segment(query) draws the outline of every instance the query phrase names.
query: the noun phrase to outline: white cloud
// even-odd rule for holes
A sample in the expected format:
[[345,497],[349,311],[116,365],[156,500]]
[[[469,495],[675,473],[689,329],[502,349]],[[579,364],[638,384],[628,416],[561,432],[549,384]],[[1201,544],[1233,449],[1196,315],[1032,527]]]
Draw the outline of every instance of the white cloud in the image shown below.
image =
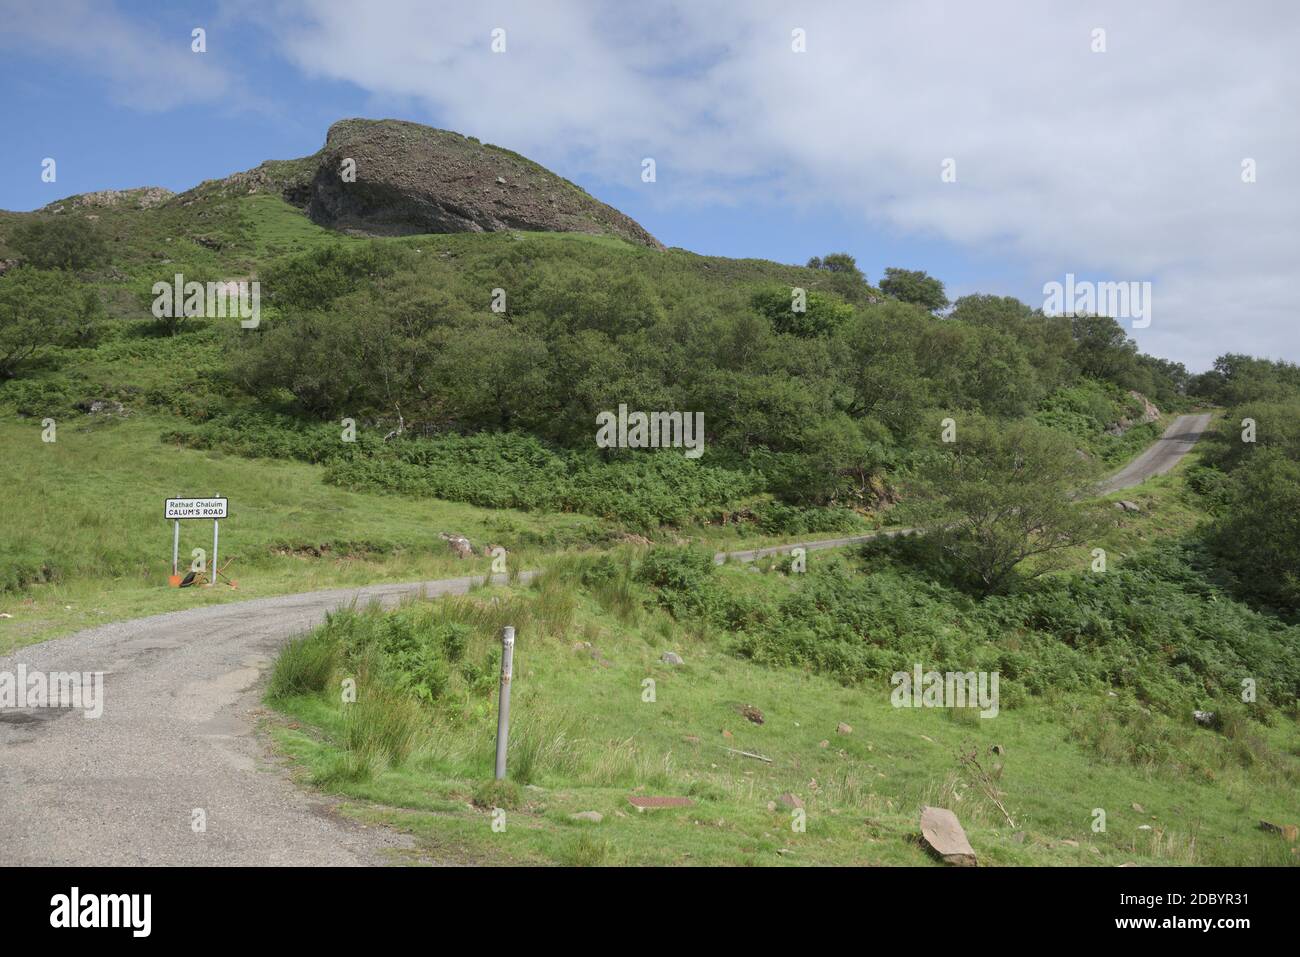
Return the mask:
[[[1291,117],[1300,95],[1300,73],[1293,65],[1300,10],[1287,0],[1255,0],[1226,7],[1203,0],[1102,4],[1005,0],[998,2],[830,3],[585,0],[429,3],[425,0],[227,0],[224,16],[255,21],[306,75],[349,81],[381,100],[420,103],[444,125],[517,150],[579,178],[638,187],[641,157],[656,157],[658,202],[694,207],[762,201],[847,213],[883,230],[940,238],[1004,261],[1025,278],[1017,292],[1031,303],[1042,283],[1071,272],[1096,278],[1154,281],[1154,322],[1137,336],[1145,350],[1201,366],[1228,350],[1300,358],[1292,311],[1294,262],[1300,253],[1300,130]],[[18,33],[101,65],[120,87],[160,103],[221,89],[226,77],[180,68],[177,53],[80,3],[78,23],[52,37],[18,14]],[[1239,165],[1246,156],[1258,161],[1258,183],[1242,184]],[[792,53],[789,33],[797,26],[807,31],[807,53]],[[940,182],[940,162],[957,160],[958,183]],[[507,53],[489,51],[494,27],[507,30]],[[1092,30],[1106,30],[1107,53],[1091,53]],[[158,74],[169,73],[168,90],[155,89]]]
[[17,0],[1,0],[0,5],[0,49],[46,56],[61,64],[70,63],[105,81],[104,90],[113,102],[139,110],[161,111],[196,102],[228,102],[240,89],[230,74],[218,65],[211,53],[192,53],[189,27],[167,36],[153,24],[125,17],[110,4],[79,0],[43,0],[38,5]]

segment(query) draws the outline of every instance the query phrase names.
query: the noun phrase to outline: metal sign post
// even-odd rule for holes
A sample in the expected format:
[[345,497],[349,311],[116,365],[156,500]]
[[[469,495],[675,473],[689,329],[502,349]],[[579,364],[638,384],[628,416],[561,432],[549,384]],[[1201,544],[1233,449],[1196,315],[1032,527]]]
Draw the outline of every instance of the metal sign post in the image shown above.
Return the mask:
[[505,626],[502,632],[503,649],[501,675],[495,772],[495,779],[502,780],[506,775],[506,759],[508,740],[508,730],[513,654],[515,639],[515,627]]
[[[209,576],[207,587],[214,587],[216,580],[216,571],[219,566],[217,561],[218,553],[219,519],[214,517],[213,536],[213,546],[210,567],[211,572]],[[214,499],[223,501],[219,496],[215,496]]]
[[183,520],[212,519],[214,523],[213,534],[213,545],[207,585],[211,587],[216,582],[219,539],[219,521],[228,517],[228,500],[218,496],[211,498],[170,498],[165,500],[164,511],[165,518],[174,522],[173,548],[173,566],[171,580],[173,586],[179,586],[182,580],[179,574],[179,545],[180,523]]

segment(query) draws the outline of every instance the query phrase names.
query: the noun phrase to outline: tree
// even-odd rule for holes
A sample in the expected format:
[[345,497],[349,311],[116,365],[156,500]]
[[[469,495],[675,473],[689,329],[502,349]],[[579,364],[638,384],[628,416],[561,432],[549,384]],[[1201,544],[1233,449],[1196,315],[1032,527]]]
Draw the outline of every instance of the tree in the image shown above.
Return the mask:
[[56,272],[43,271],[24,266],[8,272],[0,283],[0,378],[12,378],[20,365],[45,347],[85,345],[93,338],[102,310],[99,300],[91,290],[70,286],[67,278]]
[[949,303],[942,282],[920,270],[909,270],[892,267],[888,267],[880,284],[881,291],[894,298],[920,306],[931,312],[936,312],[946,307]]
[[755,293],[751,299],[751,304],[755,310],[768,318],[777,332],[807,338],[829,335],[853,315],[853,308],[833,297],[814,291],[807,291],[803,298],[802,309],[797,311],[791,290],[779,287]]
[[[931,529],[925,540],[933,547],[935,564],[956,583],[984,595],[1005,591],[1018,578],[1033,578],[1059,566],[1061,552],[1092,539],[1101,529],[1097,509],[1074,501],[1078,467],[1072,441],[1056,431],[1023,421],[999,428],[985,420],[973,418],[959,423],[955,448],[936,457],[917,482],[923,499],[912,508],[915,520]],[[1037,559],[1028,572],[1020,568],[1028,559]]]
[[813,257],[807,261],[807,268],[830,273],[830,285],[833,291],[851,303],[860,303],[868,300],[870,291],[865,274],[858,268],[855,258],[847,253],[830,253],[823,257]]
[[40,269],[76,270],[98,264],[107,257],[107,248],[100,234],[86,219],[69,215],[62,215],[51,218],[34,220],[22,224],[15,229],[10,240],[10,245],[19,252],[25,263]]
[[1280,449],[1259,448],[1229,476],[1227,505],[1210,532],[1210,543],[1236,576],[1239,590],[1250,596],[1294,613],[1300,612],[1300,462],[1288,459]]

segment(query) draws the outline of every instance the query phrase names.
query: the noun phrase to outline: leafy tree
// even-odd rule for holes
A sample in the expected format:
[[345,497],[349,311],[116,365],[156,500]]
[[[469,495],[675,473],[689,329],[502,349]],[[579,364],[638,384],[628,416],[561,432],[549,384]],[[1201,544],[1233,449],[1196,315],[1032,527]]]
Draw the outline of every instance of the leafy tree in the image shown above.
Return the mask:
[[107,247],[100,233],[85,218],[69,215],[61,215],[50,218],[33,220],[20,225],[14,230],[10,242],[26,263],[39,269],[77,270],[98,264],[107,258]]
[[1227,506],[1211,530],[1211,544],[1236,576],[1239,592],[1294,613],[1300,612],[1300,462],[1286,458],[1281,450],[1264,448],[1255,451],[1231,476],[1227,489]]
[[[1077,474],[1073,443],[1056,431],[1023,421],[999,428],[980,417],[959,422],[956,445],[949,452],[936,456],[923,471],[917,483],[923,499],[912,508],[915,519],[931,529],[925,541],[932,546],[934,563],[957,584],[985,595],[1007,590],[1017,578],[1032,578],[1059,566],[1061,552],[1087,541],[1101,530],[1096,511],[1074,500]],[[1027,573],[1020,566],[1029,559],[1036,559]]]
[[881,291],[896,299],[917,305],[931,312],[936,312],[946,307],[949,303],[942,282],[920,270],[909,270],[892,267],[888,267],[880,284]]
[[80,288],[60,273],[23,266],[8,272],[0,283],[0,378],[11,378],[23,362],[30,359],[45,347],[88,345],[95,335],[102,312],[100,301],[92,290]]
[[791,290],[779,287],[757,292],[751,299],[751,304],[755,310],[769,319],[777,332],[805,338],[829,335],[849,319],[853,313],[852,307],[833,297],[814,291],[807,291],[804,297],[803,310],[796,311],[794,297]]
[[807,261],[807,268],[830,272],[830,284],[833,291],[851,303],[859,303],[867,301],[871,292],[865,275],[859,268],[854,257],[847,253],[830,253],[823,257],[813,257]]
[[897,436],[903,435],[919,421],[921,411],[928,403],[927,383],[918,365],[915,349],[917,343],[925,342],[931,320],[913,306],[896,301],[865,307],[844,329],[840,337],[842,372],[849,394],[846,411],[853,416],[870,416],[885,424]]
[[1112,382],[1125,388],[1137,388],[1137,346],[1115,319],[1106,315],[1072,316],[1071,329],[1075,344],[1074,361],[1077,369],[1082,375]]

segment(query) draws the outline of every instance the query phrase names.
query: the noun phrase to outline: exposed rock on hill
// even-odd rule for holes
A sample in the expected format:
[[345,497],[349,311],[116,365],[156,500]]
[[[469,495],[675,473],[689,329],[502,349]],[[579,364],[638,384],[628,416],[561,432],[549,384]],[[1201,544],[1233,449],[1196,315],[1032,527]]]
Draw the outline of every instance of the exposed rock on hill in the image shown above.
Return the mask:
[[[581,188],[520,155],[458,134],[403,121],[350,119],[333,124],[319,153],[294,161],[271,161],[215,184],[220,190],[244,193],[271,192],[304,209],[315,222],[335,229],[372,235],[497,231],[513,229],[612,235],[659,250],[664,247],[635,221],[586,193]],[[343,175],[347,159],[356,165],[354,182]]]
[[66,209],[121,207],[139,209],[148,209],[161,205],[174,194],[164,187],[139,187],[122,190],[104,190],[71,196],[47,205],[43,210],[51,212],[60,212]]

